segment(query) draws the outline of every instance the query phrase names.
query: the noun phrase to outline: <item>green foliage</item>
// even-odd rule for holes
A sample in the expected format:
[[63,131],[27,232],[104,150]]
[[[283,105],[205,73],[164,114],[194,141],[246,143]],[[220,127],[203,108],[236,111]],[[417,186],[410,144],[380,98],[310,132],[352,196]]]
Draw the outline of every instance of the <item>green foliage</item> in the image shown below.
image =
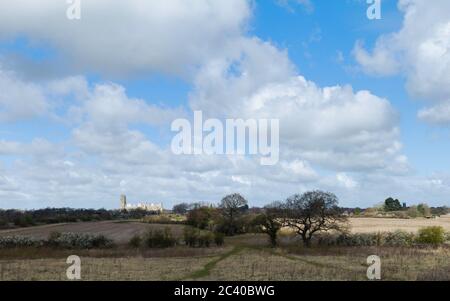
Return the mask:
[[165,248],[172,247],[176,245],[176,240],[173,236],[170,228],[166,227],[164,230],[156,229],[148,229],[146,233],[144,235],[143,241],[145,246],[151,248]]
[[391,198],[386,199],[384,205],[385,212],[386,211],[397,211],[402,210],[403,207],[398,199],[394,199],[390,197]]
[[258,227],[260,232],[267,234],[269,238],[269,242],[272,247],[276,247],[277,243],[277,236],[278,232],[282,227],[283,225],[280,217],[278,208],[266,208],[265,212],[256,216],[252,222]]
[[445,231],[443,227],[437,226],[431,226],[433,227],[428,227],[420,229],[416,241],[421,244],[429,244],[436,245],[443,244],[445,241]]
[[237,234],[242,231],[243,227],[246,225],[245,220],[241,218],[248,209],[248,202],[244,197],[236,193],[225,196],[220,203],[221,220],[218,231],[222,232],[230,236]]

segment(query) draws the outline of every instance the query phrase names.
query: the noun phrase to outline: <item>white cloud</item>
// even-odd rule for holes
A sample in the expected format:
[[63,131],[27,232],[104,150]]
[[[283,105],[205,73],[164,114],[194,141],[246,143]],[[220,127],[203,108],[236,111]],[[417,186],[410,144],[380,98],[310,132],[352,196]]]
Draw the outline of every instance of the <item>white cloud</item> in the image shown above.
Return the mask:
[[26,119],[33,117],[42,115],[46,113],[48,109],[48,104],[45,96],[41,88],[37,85],[33,83],[25,82],[15,76],[13,73],[2,70],[0,65],[0,122],[11,122]]
[[[321,88],[296,73],[285,53],[257,40],[247,41],[240,54],[237,58],[212,62],[206,65],[197,76],[195,89],[191,96],[190,102],[193,109],[203,111],[206,116],[241,118],[280,118],[280,133],[281,151],[286,158],[307,160],[338,171],[387,170],[391,172],[403,173],[408,169],[407,164],[398,159],[401,155],[401,145],[399,141],[398,116],[388,100],[380,98],[367,91],[354,92],[350,86],[342,87],[338,86]],[[272,61],[269,70],[263,62]]]
[[449,124],[450,120],[448,107],[450,106],[450,2],[446,0],[429,1],[425,0],[400,0],[398,6],[404,14],[403,27],[397,32],[379,37],[371,54],[358,42],[355,46],[354,54],[357,61],[367,73],[382,75],[393,75],[401,72],[406,75],[407,81],[406,86],[411,95],[431,102],[429,107],[422,110],[418,114],[420,118],[430,123]]
[[40,1],[17,0],[13,2],[0,1],[0,38],[13,38],[19,35],[29,37],[33,42],[46,43],[62,52],[72,64],[72,67],[121,75],[131,73],[152,71],[186,75],[190,71],[206,59],[219,56],[232,50],[234,38],[239,38],[251,13],[250,1],[242,0],[213,1],[209,0],[132,0],[126,1],[112,0],[82,1],[81,20],[71,21],[66,18],[66,11],[69,6],[65,1],[44,0]]

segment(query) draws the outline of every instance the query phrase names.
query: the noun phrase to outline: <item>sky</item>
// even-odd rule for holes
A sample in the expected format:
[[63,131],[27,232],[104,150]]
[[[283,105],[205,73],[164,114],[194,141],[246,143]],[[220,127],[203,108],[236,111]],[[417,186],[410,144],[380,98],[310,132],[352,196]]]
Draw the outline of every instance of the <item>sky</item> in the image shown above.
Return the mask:
[[[365,0],[179,0],[81,1],[80,19],[71,19],[66,15],[70,5],[63,0],[13,1],[0,0],[0,208],[32,209],[49,207],[100,208],[118,208],[120,194],[126,194],[129,202],[162,202],[167,209],[180,202],[218,202],[227,194],[239,192],[255,207],[296,194],[318,189],[335,193],[344,207],[370,207],[391,196],[409,204],[425,202],[433,206],[450,205],[450,2],[446,0],[382,0],[381,19],[369,19],[366,12],[369,7]],[[175,155],[171,148],[173,121],[180,118],[192,119],[195,111],[202,111],[204,118],[227,119],[279,119],[279,161],[275,165],[263,166],[256,155]]]

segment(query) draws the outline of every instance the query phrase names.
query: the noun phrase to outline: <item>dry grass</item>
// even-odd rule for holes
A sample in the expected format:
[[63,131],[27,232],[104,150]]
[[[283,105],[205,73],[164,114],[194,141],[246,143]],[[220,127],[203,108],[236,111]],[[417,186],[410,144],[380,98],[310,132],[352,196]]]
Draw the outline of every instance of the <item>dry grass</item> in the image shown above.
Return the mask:
[[450,216],[448,215],[435,219],[427,219],[423,218],[411,219],[404,219],[382,218],[350,218],[351,231],[355,233],[381,232],[385,232],[399,230],[403,230],[409,232],[417,232],[420,228],[432,226],[442,226],[446,231],[450,231]]
[[[82,280],[224,280],[228,281],[251,280],[298,280],[302,281],[319,280],[366,280],[366,259],[368,255],[376,254],[382,258],[382,280],[450,280],[450,248],[431,249],[373,248],[344,248],[320,250],[314,249],[306,249],[296,246],[272,250],[266,247],[237,246],[237,247],[220,249],[220,254],[211,255],[178,257],[155,257],[147,258],[143,257],[97,258],[81,256],[82,260]],[[48,259],[0,260],[0,280],[66,280],[65,273],[68,266],[65,262],[65,258]]]
[[[382,261],[382,280],[450,280],[450,247],[446,246],[438,249],[426,248],[354,247],[323,247],[303,248],[298,240],[294,240],[281,236],[281,248],[273,249],[267,247],[267,236],[263,234],[247,234],[226,238],[225,248],[190,248],[182,246],[166,249],[131,249],[121,245],[114,249],[73,251],[36,248],[12,250],[0,250],[0,280],[66,280],[65,272],[68,266],[64,261],[70,254],[76,254],[82,258],[82,280],[89,280],[366,280],[366,258],[370,255],[379,255]],[[142,232],[149,227],[162,228],[167,226],[136,223],[98,222],[47,226],[6,231],[2,231],[0,235],[29,235],[44,238],[52,231],[102,233],[121,243],[127,242],[132,235]],[[448,229],[448,217],[435,220],[404,220],[361,218],[351,220],[354,232],[366,232],[389,231],[400,229],[412,232],[421,227],[438,224]],[[177,237],[181,235],[183,226],[179,225],[169,226]]]
[[[212,259],[208,257],[166,258],[87,258],[81,257],[82,262],[81,269],[81,279],[86,281],[97,280],[102,281],[107,280],[133,280],[137,281],[178,280],[201,268]],[[36,260],[0,260],[0,280],[4,281],[25,280],[48,280],[52,281],[61,280],[67,280],[66,275],[66,270],[68,266],[64,259],[40,259]]]

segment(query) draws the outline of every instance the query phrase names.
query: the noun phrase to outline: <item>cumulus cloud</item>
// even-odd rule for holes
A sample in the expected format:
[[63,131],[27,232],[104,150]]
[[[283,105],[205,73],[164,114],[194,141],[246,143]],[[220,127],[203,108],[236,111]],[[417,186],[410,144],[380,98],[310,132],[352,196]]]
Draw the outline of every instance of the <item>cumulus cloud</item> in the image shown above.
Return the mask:
[[48,109],[48,105],[45,94],[39,86],[33,83],[23,81],[15,76],[13,73],[2,70],[0,65],[0,122],[12,122],[42,115],[46,113]]
[[419,117],[427,122],[441,124],[449,124],[448,109],[450,105],[450,2],[445,0],[437,0],[432,2],[424,0],[400,0],[398,4],[399,9],[405,14],[402,28],[397,32],[381,36],[377,41],[374,49],[370,52],[363,48],[360,42],[356,43],[354,53],[356,59],[366,73],[380,75],[391,75],[401,73],[406,75],[407,80],[406,87],[411,95],[429,101],[431,105],[418,113]]
[[[257,40],[252,40],[249,47],[243,47],[241,55],[233,59],[209,62],[199,73],[195,81],[195,89],[190,98],[191,107],[195,110],[202,110],[206,116],[234,118],[275,118],[280,120],[280,140],[282,153],[288,158],[294,159],[299,157],[333,170],[343,171],[386,170],[402,173],[408,170],[407,163],[401,160],[401,144],[399,140],[398,116],[388,100],[378,97],[367,91],[354,92],[350,86],[319,87],[298,74],[290,63],[285,52],[279,51],[269,44],[263,43]],[[268,69],[262,62],[270,59],[272,63]]]
[[250,1],[242,0],[215,1],[205,0],[171,0],[167,1],[149,0],[112,1],[108,0],[82,1],[81,20],[73,21],[66,19],[66,11],[69,6],[65,1],[44,0],[38,1],[18,0],[10,3],[3,0],[0,4],[0,38],[13,38],[20,34],[25,36],[35,43],[45,43],[58,50],[72,63],[72,67],[108,74],[122,75],[132,73],[153,71],[184,75],[206,59],[219,56],[232,50],[235,39],[240,37],[251,14]]
[[[335,191],[347,205],[378,202],[381,195],[394,191],[408,191],[411,185],[431,185],[427,179],[418,178],[408,182],[409,163],[402,151],[397,114],[388,100],[375,95],[369,91],[354,91],[351,86],[321,87],[302,76],[289,59],[288,52],[256,37],[248,36],[245,30],[251,11],[250,1],[188,1],[184,0],[160,1],[83,1],[82,20],[71,22],[65,18],[66,5],[48,0],[37,3],[20,0],[8,5],[0,4],[0,37],[13,39],[19,32],[38,43],[49,44],[82,69],[111,75],[145,72],[169,73],[183,76],[188,69],[193,76],[188,78],[194,89],[189,94],[190,110],[203,110],[204,118],[280,118],[280,161],[278,165],[262,167],[258,159],[248,156],[174,156],[165,144],[150,138],[147,131],[163,131],[173,119],[187,117],[186,109],[155,106],[147,100],[130,97],[125,87],[111,82],[95,83],[82,76],[69,77],[37,83],[20,80],[8,74],[4,76],[5,87],[11,86],[7,80],[17,83],[16,91],[25,92],[31,86],[29,101],[41,103],[43,108],[21,116],[26,119],[37,114],[57,115],[62,119],[69,119],[69,139],[58,143],[38,138],[27,143],[0,139],[0,155],[19,157],[0,169],[0,207],[81,206],[116,207],[118,194],[126,193],[130,199],[140,200],[151,199],[164,201],[167,208],[177,201],[217,201],[225,194],[238,190],[258,205],[309,189],[321,189]],[[404,69],[404,65],[391,65],[386,69],[377,69],[379,62],[387,64],[397,59],[388,52],[392,49],[380,42],[375,56],[359,45],[360,58],[371,72],[392,74]],[[55,109],[66,96],[72,100],[61,110]],[[25,103],[20,103],[19,109],[32,109]],[[371,63],[371,57],[376,57],[377,64]],[[405,192],[405,197],[415,197]]]

